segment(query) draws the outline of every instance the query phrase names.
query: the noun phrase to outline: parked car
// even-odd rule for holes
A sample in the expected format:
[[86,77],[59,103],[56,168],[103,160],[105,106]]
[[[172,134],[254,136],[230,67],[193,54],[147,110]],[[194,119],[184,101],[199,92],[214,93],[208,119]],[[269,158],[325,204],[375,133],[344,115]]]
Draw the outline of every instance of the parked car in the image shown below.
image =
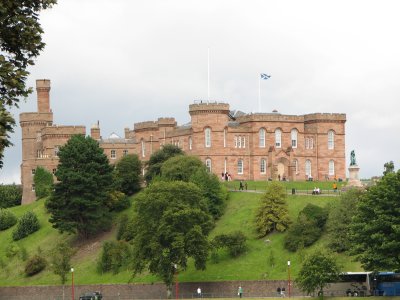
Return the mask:
[[99,292],[87,292],[89,293],[85,293],[79,297],[79,300],[102,300],[102,294]]

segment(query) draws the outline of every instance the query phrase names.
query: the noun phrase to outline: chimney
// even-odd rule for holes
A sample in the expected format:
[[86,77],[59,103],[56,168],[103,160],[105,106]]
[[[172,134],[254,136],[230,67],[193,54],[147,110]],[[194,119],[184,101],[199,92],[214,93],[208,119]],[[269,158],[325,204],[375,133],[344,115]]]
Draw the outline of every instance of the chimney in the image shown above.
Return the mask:
[[41,113],[46,113],[50,112],[50,99],[49,95],[50,87],[50,80],[46,79],[38,79],[40,80],[36,80],[37,99],[38,107],[38,112]]
[[96,125],[95,123],[91,128],[91,134],[90,134],[93,139],[96,140],[100,140],[101,138],[100,133],[99,122],[98,120]]

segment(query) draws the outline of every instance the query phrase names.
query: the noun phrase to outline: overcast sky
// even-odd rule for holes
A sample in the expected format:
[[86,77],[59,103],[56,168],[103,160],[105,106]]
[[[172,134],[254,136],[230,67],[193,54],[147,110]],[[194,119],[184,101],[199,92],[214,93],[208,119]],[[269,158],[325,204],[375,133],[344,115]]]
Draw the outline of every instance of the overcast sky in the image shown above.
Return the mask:
[[[258,79],[260,73],[268,73],[272,77],[261,84],[261,110],[268,113],[275,109],[284,114],[304,114],[316,112],[346,113],[346,156],[348,165],[350,152],[354,148],[362,179],[382,174],[384,163],[393,159],[396,169],[400,166],[400,76],[399,1],[340,1],[200,0],[148,0],[144,1],[114,0],[58,0],[59,4],[41,14],[41,23],[45,32],[43,38],[47,45],[31,71],[28,84],[34,87],[35,79],[51,79],[51,107],[54,113],[54,123],[62,125],[86,125],[88,134],[90,126],[99,120],[102,136],[107,138],[113,131],[123,137],[124,127],[132,127],[135,122],[155,120],[159,117],[175,117],[180,125],[189,121],[188,106],[196,99],[207,99],[207,49],[210,49],[210,96],[212,100],[228,102],[231,108],[249,113],[258,111]],[[21,130],[19,125],[11,138],[15,146],[6,150],[4,167],[0,172],[0,183],[20,183],[21,143]],[[20,112],[36,111],[36,93],[13,112],[17,119]]]

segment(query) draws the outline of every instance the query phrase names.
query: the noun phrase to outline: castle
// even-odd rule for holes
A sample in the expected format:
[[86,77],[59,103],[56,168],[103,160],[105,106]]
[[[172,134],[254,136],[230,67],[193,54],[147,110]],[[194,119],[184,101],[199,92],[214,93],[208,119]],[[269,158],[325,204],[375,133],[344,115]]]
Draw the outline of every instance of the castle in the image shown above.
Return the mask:
[[[112,164],[126,154],[137,154],[142,161],[147,161],[153,152],[168,143],[178,146],[188,154],[199,157],[205,164],[208,170],[218,175],[227,172],[235,179],[250,180],[332,180],[336,178],[345,178],[345,129],[346,115],[333,113],[315,113],[303,115],[284,115],[275,111],[271,113],[252,113],[248,114],[238,111],[231,111],[228,103],[218,103],[200,102],[189,105],[190,123],[178,126],[174,118],[160,118],[156,121],[136,123],[133,129],[125,128],[123,138],[113,134],[108,138],[102,138],[98,122],[90,129],[91,138],[97,140]],[[59,148],[74,134],[86,134],[86,128],[82,126],[62,126],[53,124],[53,114],[50,108],[50,80],[42,79],[36,81],[37,99],[37,112],[20,113],[20,124],[22,131],[22,150],[21,181],[23,188],[22,204],[32,203],[36,198],[34,189],[33,178],[37,166],[42,166],[54,174],[57,168]]]

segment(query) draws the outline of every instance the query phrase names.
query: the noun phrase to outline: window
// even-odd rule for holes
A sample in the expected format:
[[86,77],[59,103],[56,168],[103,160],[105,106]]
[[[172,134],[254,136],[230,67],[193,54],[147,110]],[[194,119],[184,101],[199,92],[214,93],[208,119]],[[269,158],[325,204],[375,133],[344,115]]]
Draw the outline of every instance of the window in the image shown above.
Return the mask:
[[291,132],[291,144],[292,148],[297,148],[297,137],[298,133],[297,129],[292,129]]
[[32,175],[35,175],[36,171],[36,169],[32,169],[31,172]]
[[126,150],[123,150],[123,156],[127,156],[128,154],[128,150],[124,149]]
[[328,172],[329,176],[334,176],[335,174],[335,164],[333,160],[330,160],[329,163]]
[[192,150],[192,137],[189,137],[189,142],[188,140],[189,146],[189,150]]
[[35,184],[32,184],[31,189],[34,193],[35,190]]
[[227,132],[226,127],[223,132],[223,146],[225,149],[226,145],[226,134]]
[[211,130],[210,128],[206,128],[205,131],[205,147],[211,147]]
[[265,134],[266,132],[264,128],[261,128],[259,131],[259,146],[260,148],[264,148],[265,146]]
[[238,146],[238,140],[236,135],[234,138],[234,145],[236,149]]
[[334,149],[334,132],[335,131],[331,130],[329,131],[328,132],[328,149],[330,150]]
[[142,157],[145,157],[145,143],[143,139],[141,142],[141,153]]
[[310,138],[310,142],[309,149],[313,149],[313,138]]
[[276,148],[281,148],[281,131],[280,129],[276,129],[275,132],[275,144]]
[[206,168],[209,173],[211,173],[212,169],[212,162],[210,158],[208,158],[207,160],[206,158],[205,165],[206,163]]
[[266,161],[265,159],[261,159],[260,164],[260,172],[261,174],[265,174],[266,172]]
[[310,160],[306,160],[305,165],[305,175],[309,177],[313,176],[312,175],[311,170],[311,162]]
[[243,160],[241,159],[239,159],[237,164],[237,168],[238,174],[243,174]]
[[242,137],[242,147],[245,148],[246,146],[246,141],[245,137]]
[[309,149],[309,138],[305,138],[305,149]]
[[111,150],[111,159],[116,159],[116,150]]
[[294,158],[293,163],[295,171],[295,174],[298,174],[299,173],[298,166],[298,161],[299,160],[295,159]]
[[52,169],[52,174],[55,175],[55,174],[57,170],[58,169],[53,168],[55,169]]
[[227,159],[225,156],[224,163],[224,173],[228,172],[227,171]]
[[57,157],[58,157],[59,150],[60,146],[56,145],[55,147],[54,145],[54,156]]
[[237,137],[238,141],[238,148],[241,148],[242,146],[242,140],[240,136]]

